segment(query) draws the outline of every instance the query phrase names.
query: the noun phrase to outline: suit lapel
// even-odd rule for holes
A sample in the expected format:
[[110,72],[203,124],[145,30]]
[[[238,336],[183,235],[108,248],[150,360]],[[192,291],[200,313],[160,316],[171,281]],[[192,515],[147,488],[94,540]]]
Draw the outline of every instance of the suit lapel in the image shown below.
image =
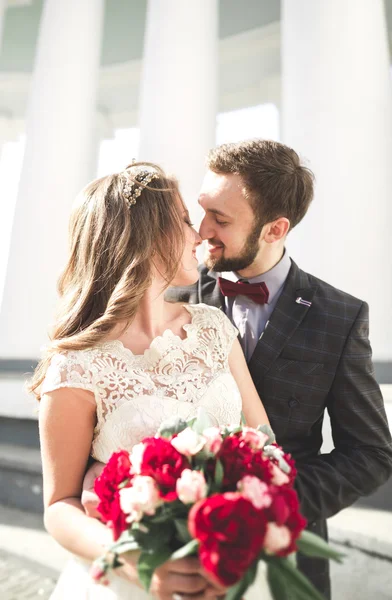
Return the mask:
[[311,308],[295,301],[300,298],[311,303],[317,287],[310,285],[307,274],[298,268],[296,264],[292,260],[292,265],[282,293],[270,318],[269,323],[264,332],[261,336],[249,363],[249,369],[256,386],[261,381],[283,349],[286,344]]
[[219,274],[212,271],[207,271],[199,280],[199,301],[208,305],[217,307],[223,310],[225,305],[224,298],[220,290],[217,279]]

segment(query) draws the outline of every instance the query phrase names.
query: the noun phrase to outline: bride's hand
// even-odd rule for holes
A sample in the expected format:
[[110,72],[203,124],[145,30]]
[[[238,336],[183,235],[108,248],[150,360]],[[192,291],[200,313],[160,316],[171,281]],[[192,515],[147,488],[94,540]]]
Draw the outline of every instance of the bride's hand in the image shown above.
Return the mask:
[[89,468],[86,473],[83,482],[83,486],[81,498],[81,502],[86,514],[91,517],[101,519],[101,514],[96,510],[100,500],[94,490],[94,485],[96,478],[100,476],[105,465],[99,462],[94,462]]

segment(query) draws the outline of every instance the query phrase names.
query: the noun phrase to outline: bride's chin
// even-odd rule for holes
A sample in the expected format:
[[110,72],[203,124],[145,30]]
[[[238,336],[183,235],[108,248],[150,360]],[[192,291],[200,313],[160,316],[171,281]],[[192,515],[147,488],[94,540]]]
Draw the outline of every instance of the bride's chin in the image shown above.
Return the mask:
[[188,271],[182,270],[177,274],[171,283],[169,287],[176,287],[189,286],[198,282],[199,276],[198,270],[196,268]]

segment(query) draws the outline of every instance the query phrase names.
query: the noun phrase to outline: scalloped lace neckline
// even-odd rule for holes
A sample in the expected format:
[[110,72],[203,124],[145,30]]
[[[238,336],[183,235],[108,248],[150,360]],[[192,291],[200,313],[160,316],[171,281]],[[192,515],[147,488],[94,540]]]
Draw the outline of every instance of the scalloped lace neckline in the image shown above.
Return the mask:
[[135,354],[130,348],[126,347],[122,341],[118,339],[110,340],[101,343],[94,346],[94,349],[112,348],[116,348],[133,358],[143,358],[148,357],[148,355],[157,350],[168,340],[175,341],[178,345],[182,345],[188,343],[190,339],[190,335],[196,327],[194,323],[195,311],[192,310],[193,306],[184,304],[183,307],[188,311],[191,316],[191,322],[183,324],[181,328],[186,334],[185,338],[181,338],[180,335],[176,334],[169,328],[165,330],[161,335],[155,337],[144,351],[142,354]]

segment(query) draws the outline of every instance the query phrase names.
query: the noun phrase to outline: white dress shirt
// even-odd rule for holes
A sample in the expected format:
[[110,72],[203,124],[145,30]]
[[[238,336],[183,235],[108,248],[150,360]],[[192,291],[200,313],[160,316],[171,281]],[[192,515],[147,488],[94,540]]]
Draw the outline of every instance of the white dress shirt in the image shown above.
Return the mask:
[[282,292],[287,277],[291,266],[291,261],[286,249],[282,258],[273,268],[259,276],[248,278],[244,278],[233,272],[224,272],[219,274],[224,278],[234,282],[244,280],[250,283],[254,283],[265,282],[269,291],[269,296],[268,303],[261,305],[254,302],[249,298],[243,295],[239,295],[235,297],[225,297],[226,314],[239,331],[239,338],[246,358],[248,363],[252,355],[260,337],[267,326],[270,317]]

